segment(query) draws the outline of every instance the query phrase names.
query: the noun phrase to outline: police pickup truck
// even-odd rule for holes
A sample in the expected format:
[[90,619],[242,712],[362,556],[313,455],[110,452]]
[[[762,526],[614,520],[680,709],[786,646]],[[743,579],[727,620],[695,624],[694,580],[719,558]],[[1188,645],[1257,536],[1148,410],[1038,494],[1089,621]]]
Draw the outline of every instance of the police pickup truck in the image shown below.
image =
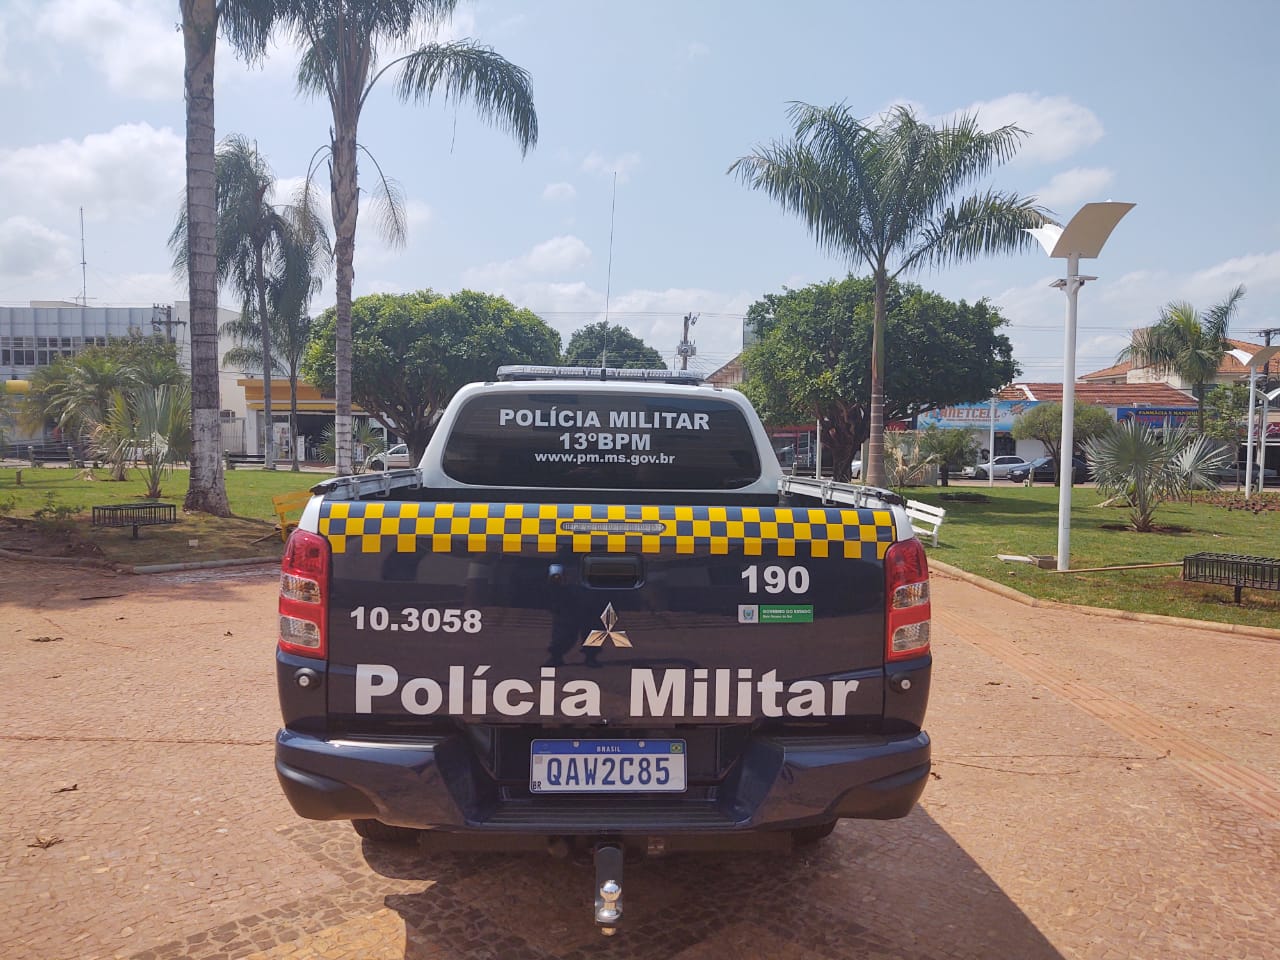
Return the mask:
[[446,409],[418,467],[319,483],[284,551],[279,601],[278,688],[284,723],[276,742],[276,771],[297,814],[320,820],[349,819],[366,840],[418,842],[428,849],[546,850],[594,855],[596,922],[613,934],[621,917],[623,853],[789,847],[825,837],[840,818],[894,819],[908,814],[928,779],[931,743],[922,729],[930,678],[928,563],[898,497],[888,491],[784,477],[758,417],[742,394],[701,384],[680,372],[506,367],[495,381],[463,387]]

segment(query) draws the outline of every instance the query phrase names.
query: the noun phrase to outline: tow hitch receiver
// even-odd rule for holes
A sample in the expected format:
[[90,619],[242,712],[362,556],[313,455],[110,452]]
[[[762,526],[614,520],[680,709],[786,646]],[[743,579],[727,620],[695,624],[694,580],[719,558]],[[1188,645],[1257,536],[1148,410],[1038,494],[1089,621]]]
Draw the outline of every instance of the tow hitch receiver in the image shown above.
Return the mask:
[[623,847],[614,843],[602,843],[596,846],[594,855],[596,880],[595,919],[603,935],[612,936],[616,934],[623,913],[622,891],[622,877],[624,856]]

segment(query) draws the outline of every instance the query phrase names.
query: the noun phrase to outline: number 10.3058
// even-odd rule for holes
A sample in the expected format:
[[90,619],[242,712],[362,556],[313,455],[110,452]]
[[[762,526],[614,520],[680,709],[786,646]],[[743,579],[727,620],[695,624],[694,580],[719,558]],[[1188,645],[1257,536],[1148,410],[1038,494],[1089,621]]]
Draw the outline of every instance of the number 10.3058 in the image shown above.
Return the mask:
[[482,612],[477,609],[445,609],[427,608],[423,609],[408,607],[395,611],[379,606],[367,607],[362,605],[353,609],[349,614],[357,630],[408,632],[414,631],[455,633],[460,631],[473,634],[482,630]]

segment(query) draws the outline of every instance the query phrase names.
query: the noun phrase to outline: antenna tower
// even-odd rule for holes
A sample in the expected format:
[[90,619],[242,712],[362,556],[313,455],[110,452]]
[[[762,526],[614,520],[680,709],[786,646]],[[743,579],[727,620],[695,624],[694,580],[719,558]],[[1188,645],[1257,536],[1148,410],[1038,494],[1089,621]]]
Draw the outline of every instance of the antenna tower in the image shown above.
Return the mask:
[[85,242],[84,219],[83,207],[81,206],[79,210],[81,239],[82,255],[81,265],[82,269],[82,290],[80,299],[82,308],[87,308],[87,263],[85,253]]

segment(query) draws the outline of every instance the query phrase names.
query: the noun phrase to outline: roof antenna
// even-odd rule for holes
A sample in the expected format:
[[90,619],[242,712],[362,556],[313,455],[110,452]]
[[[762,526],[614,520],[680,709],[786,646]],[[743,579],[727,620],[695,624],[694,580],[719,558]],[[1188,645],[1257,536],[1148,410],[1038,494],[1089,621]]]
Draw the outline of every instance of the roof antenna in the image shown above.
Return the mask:
[[606,290],[606,298],[604,322],[604,345],[601,356],[601,380],[605,379],[604,371],[607,366],[607,351],[609,332],[609,310],[611,291],[612,254],[616,208],[616,192],[617,174],[616,169],[613,173],[612,189],[611,216],[608,255]]

